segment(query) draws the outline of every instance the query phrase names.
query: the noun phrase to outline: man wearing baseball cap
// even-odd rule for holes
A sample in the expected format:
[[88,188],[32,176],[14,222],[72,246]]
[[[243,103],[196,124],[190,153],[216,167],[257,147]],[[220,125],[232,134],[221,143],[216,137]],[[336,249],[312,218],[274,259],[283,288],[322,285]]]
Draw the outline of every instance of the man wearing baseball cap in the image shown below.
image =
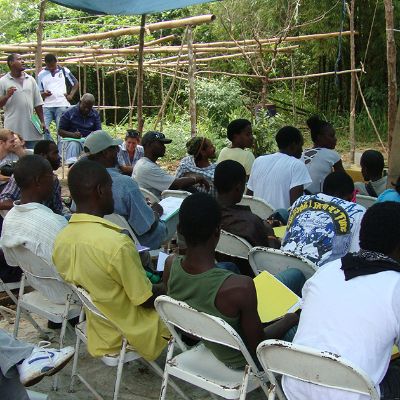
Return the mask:
[[187,177],[176,178],[165,171],[156,163],[157,159],[164,156],[166,151],[165,144],[169,144],[173,141],[165,137],[163,133],[156,131],[148,131],[143,137],[141,142],[144,149],[144,157],[138,160],[133,170],[132,176],[140,186],[150,191],[160,198],[162,191],[169,189],[176,190],[186,190],[196,184],[199,184],[208,188],[209,184],[202,175],[194,173]]
[[124,175],[116,168],[117,162],[117,156],[122,139],[114,139],[105,131],[100,130],[92,133],[88,136],[84,144],[84,150],[88,154],[88,158],[105,166],[112,179],[112,189],[114,201],[114,212],[123,216],[132,228],[136,235],[141,245],[147,246],[151,249],[158,249],[163,242],[168,239],[167,225],[159,219],[163,212],[162,208],[158,203],[154,204],[150,207],[146,202],[135,180],[128,176]]

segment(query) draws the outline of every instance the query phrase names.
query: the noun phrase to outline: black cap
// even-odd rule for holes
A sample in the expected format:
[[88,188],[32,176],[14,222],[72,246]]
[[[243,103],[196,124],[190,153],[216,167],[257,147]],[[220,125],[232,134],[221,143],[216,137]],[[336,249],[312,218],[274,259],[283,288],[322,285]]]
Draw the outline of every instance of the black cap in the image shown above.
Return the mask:
[[173,141],[171,139],[167,139],[163,133],[156,131],[148,131],[142,138],[141,142],[142,146],[146,146],[155,141],[159,141],[165,144],[169,144]]
[[136,138],[140,139],[140,133],[136,130],[132,129],[128,129],[125,136],[125,139],[130,138]]

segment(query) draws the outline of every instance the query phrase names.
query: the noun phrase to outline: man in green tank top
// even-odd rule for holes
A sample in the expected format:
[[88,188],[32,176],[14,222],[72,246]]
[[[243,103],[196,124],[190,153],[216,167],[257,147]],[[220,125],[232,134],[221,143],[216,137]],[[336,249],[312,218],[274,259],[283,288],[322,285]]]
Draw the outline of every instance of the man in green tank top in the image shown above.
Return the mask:
[[[207,194],[198,193],[192,195],[185,199],[180,208],[178,231],[185,239],[187,246],[186,255],[182,257],[171,257],[167,260],[163,277],[168,295],[177,300],[184,301],[197,310],[222,318],[228,323],[241,335],[251,354],[255,355],[257,345],[266,338],[282,338],[286,332],[298,323],[298,315],[292,313],[286,314],[283,318],[264,329],[260,320],[257,310],[257,299],[254,281],[248,276],[240,275],[215,267],[215,249],[220,236],[221,214],[220,208],[216,200]],[[239,352],[230,348],[215,344],[205,343],[217,358],[232,368],[241,368],[247,363]]]

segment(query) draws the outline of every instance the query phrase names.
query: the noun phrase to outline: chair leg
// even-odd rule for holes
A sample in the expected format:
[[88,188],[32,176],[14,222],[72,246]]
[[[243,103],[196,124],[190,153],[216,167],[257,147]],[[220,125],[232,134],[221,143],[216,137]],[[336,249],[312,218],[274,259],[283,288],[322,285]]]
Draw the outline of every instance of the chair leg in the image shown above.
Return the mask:
[[72,369],[70,386],[69,388],[69,392],[73,392],[74,391],[74,387],[75,381],[77,374],[77,367],[79,354],[80,340],[80,339],[77,334],[76,337],[75,352],[74,354],[73,365]]
[[251,370],[249,366],[247,365],[246,365],[244,373],[244,375],[242,383],[240,390],[240,393],[239,400],[245,400],[247,393],[247,389],[250,372]]
[[25,274],[22,274],[21,276],[21,280],[18,297],[17,303],[17,307],[16,318],[15,323],[14,330],[13,334],[14,338],[17,338],[19,326],[21,311],[21,300],[24,292]]
[[127,341],[124,337],[122,348],[119,355],[119,360],[117,368],[117,373],[115,385],[113,400],[117,400],[119,392],[122,375],[123,370],[123,366],[126,352]]

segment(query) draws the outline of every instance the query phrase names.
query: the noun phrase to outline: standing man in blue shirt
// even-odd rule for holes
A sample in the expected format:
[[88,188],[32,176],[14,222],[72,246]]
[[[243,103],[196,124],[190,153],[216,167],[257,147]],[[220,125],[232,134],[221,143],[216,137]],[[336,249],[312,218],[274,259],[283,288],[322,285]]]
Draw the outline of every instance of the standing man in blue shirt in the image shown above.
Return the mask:
[[77,105],[69,108],[61,117],[58,129],[58,133],[61,138],[70,139],[75,139],[68,142],[66,146],[64,156],[67,165],[71,165],[76,161],[83,149],[82,143],[78,139],[86,138],[92,131],[101,130],[101,123],[99,113],[93,109],[95,99],[93,95],[89,93],[85,93],[82,97]]
[[44,61],[45,61],[46,66],[38,75],[38,83],[44,103],[43,108],[46,127],[48,130],[52,121],[54,120],[58,129],[59,123],[61,116],[71,105],[70,103],[73,99],[79,87],[79,83],[69,69],[62,67],[57,64],[57,57],[53,54],[46,54]]

